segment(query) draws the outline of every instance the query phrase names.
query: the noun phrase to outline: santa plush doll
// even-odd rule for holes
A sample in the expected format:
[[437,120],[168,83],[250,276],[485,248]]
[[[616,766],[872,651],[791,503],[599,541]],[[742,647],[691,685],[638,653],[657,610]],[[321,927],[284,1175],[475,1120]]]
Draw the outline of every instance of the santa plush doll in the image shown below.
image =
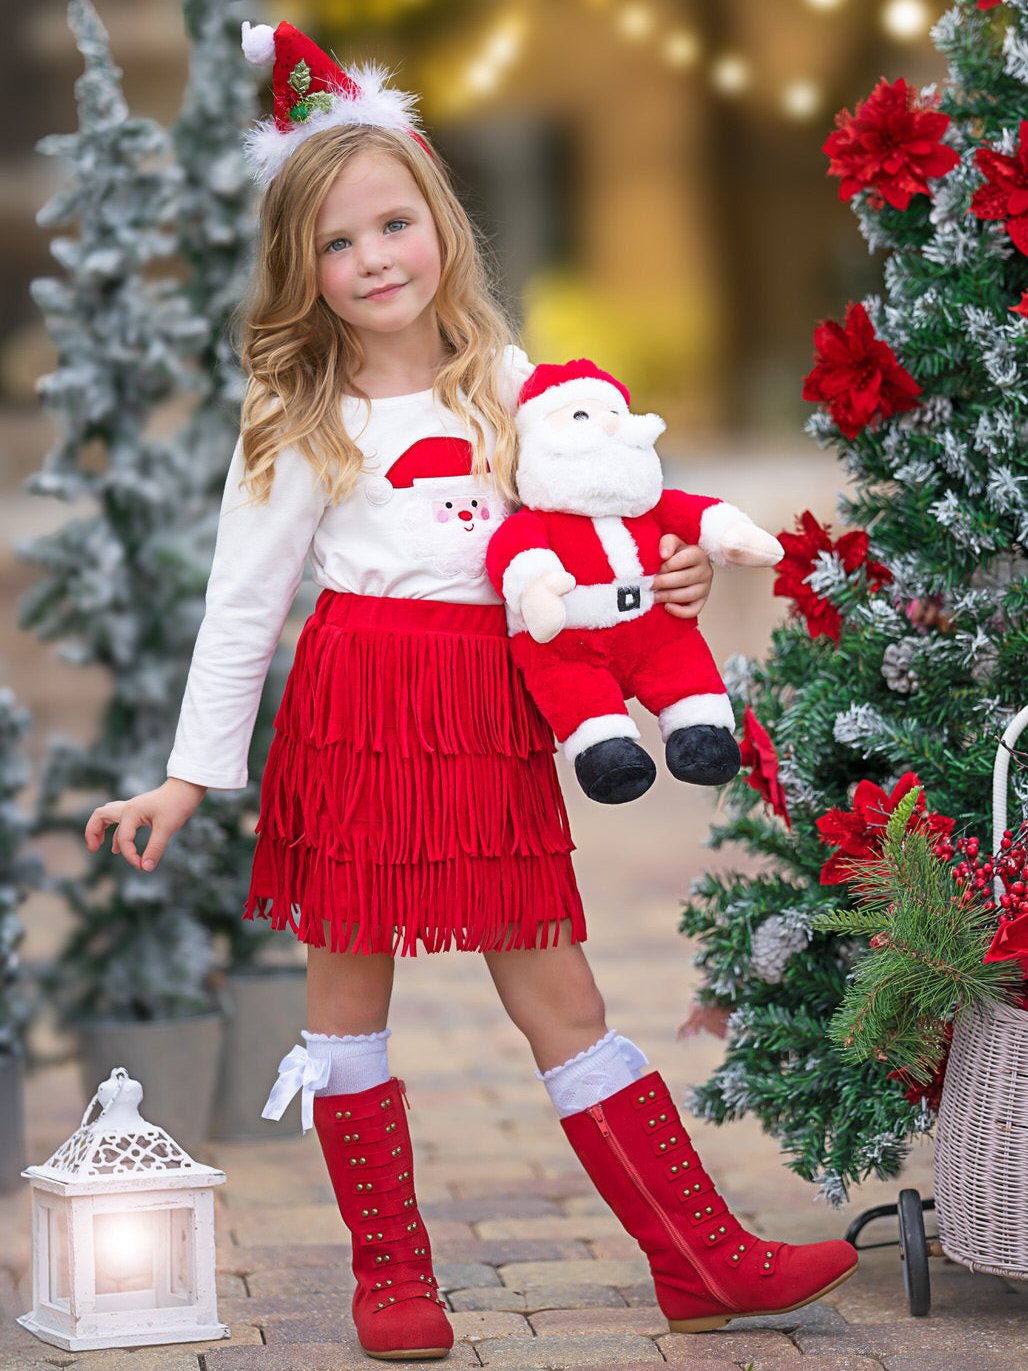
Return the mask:
[[733,735],[734,715],[720,675],[696,622],[671,616],[653,597],[652,584],[660,566],[659,542],[665,532],[702,547],[715,565],[771,566],[783,557],[782,545],[734,506],[717,499],[663,489],[661,465],[653,444],[666,425],[657,414],[632,415],[627,387],[586,359],[536,368],[521,389],[516,422],[519,436],[517,487],[523,507],[496,527],[487,548],[487,573],[506,604],[514,658],[589,798],[606,803],[628,802],[647,790],[657,774],[624,701],[632,696],[658,717],[669,771],[680,780],[705,785],[723,784],[738,771],[741,755]]

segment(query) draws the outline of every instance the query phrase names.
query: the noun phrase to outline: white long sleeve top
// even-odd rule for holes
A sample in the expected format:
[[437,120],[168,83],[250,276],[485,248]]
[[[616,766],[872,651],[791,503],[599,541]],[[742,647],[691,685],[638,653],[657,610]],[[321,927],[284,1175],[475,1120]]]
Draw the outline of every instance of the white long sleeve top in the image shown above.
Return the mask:
[[[485,550],[490,534],[507,511],[488,478],[434,474],[457,461],[470,438],[456,414],[436,403],[431,390],[367,403],[348,396],[342,400],[344,421],[365,459],[355,490],[332,506],[310,463],[292,447],[277,455],[269,500],[255,504],[243,485],[242,441],[237,442],[226,480],[204,616],[194,650],[167,775],[208,787],[234,789],[247,783],[247,755],[266,674],[309,558],[314,582],[322,588],[364,595],[432,599],[458,603],[499,603],[485,570]],[[532,365],[520,349],[508,348],[504,357],[504,387],[512,407]],[[495,435],[485,424],[488,456]]]

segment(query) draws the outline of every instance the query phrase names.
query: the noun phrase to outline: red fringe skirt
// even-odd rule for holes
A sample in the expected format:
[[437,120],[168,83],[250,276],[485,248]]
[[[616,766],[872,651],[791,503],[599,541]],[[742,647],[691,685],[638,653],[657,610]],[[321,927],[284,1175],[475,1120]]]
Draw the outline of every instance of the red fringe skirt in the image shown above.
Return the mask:
[[264,776],[251,885],[244,918],[268,917],[276,929],[290,928],[304,942],[338,951],[416,955],[419,940],[427,951],[513,949],[556,942],[560,920],[569,919],[572,942],[585,939],[584,915],[569,855],[573,847],[553,760],[554,740],[511,660],[503,607],[362,596],[324,590],[302,632],[279,710]]

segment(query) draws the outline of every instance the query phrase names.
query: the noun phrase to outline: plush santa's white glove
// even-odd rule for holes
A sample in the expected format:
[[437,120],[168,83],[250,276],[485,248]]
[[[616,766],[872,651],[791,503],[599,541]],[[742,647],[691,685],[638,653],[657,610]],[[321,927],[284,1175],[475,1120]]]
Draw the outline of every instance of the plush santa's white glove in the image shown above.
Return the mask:
[[738,520],[728,526],[720,540],[720,551],[726,563],[730,564],[755,567],[775,565],[784,557],[784,549],[775,537],[748,520]]
[[565,570],[552,570],[529,584],[522,593],[519,610],[528,631],[534,640],[540,643],[549,642],[563,629],[566,619],[566,611],[562,597],[576,586],[575,578]]

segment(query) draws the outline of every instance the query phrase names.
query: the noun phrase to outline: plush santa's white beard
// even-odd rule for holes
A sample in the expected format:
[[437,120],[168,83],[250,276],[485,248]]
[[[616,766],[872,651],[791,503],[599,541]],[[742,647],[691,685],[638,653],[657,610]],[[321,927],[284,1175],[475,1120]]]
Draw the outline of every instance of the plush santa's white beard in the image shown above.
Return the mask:
[[580,435],[567,427],[552,435],[543,424],[522,436],[516,480],[519,495],[525,506],[546,511],[563,511],[595,517],[611,516],[634,517],[649,511],[659,501],[664,483],[659,458],[651,444],[640,448],[615,437],[598,444],[594,430]]

